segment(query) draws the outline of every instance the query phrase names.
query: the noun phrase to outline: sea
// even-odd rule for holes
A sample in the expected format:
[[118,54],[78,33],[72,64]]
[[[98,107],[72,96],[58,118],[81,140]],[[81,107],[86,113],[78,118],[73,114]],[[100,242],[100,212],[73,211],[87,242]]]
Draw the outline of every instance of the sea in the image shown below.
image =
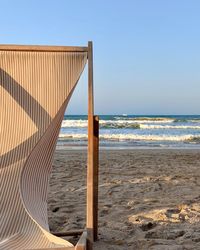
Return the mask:
[[[100,147],[103,148],[200,148],[200,115],[128,115],[124,114],[122,115],[100,115],[100,129],[99,133],[100,139]],[[87,115],[65,115],[63,120],[62,125],[57,143],[57,147],[87,147]]]

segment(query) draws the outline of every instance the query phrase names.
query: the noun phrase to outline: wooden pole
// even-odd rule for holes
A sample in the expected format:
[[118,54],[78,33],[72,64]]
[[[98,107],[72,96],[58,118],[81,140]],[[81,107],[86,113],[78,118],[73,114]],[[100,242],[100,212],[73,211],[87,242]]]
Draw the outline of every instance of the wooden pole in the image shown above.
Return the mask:
[[93,234],[93,208],[94,210],[93,203],[94,203],[93,196],[94,189],[93,180],[93,165],[94,160],[93,155],[94,155],[93,148],[93,129],[94,131],[93,124],[94,107],[93,86],[93,51],[92,42],[88,42],[88,156],[87,177],[87,221],[86,225],[87,229],[88,250],[92,250],[93,248],[93,243],[94,239]]
[[98,117],[94,117],[94,105],[93,82],[93,55],[92,42],[89,42],[88,45],[88,155],[87,178],[87,220],[88,244],[88,249],[90,250],[93,248],[93,244],[94,240],[97,240],[97,229],[98,215],[97,217],[98,209],[98,153],[98,143],[99,145],[98,136]]
[[94,209],[94,219],[93,226],[94,232],[93,230],[94,241],[97,241],[98,239],[98,191],[99,173],[99,118],[98,116],[94,116],[93,122],[94,126],[93,146],[94,148],[94,173],[93,177],[94,189],[93,198],[94,196],[94,205],[93,203]]
[[87,121],[92,123],[92,118],[89,116],[93,116],[94,114],[94,98],[93,81],[93,46],[91,41],[89,41],[88,44],[88,116],[90,117],[90,120]]

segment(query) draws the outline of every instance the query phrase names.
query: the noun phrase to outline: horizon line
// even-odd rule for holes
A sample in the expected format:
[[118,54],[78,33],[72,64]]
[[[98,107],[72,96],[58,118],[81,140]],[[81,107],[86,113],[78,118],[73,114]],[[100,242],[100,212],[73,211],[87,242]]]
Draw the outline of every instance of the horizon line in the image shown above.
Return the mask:
[[[200,114],[96,114],[94,115],[101,116],[111,116],[115,115],[118,116],[136,116],[140,115],[145,116],[192,116],[190,115],[195,116],[200,116]],[[73,116],[78,116],[82,115],[86,116],[89,114],[64,114],[67,115],[71,116],[75,115]]]

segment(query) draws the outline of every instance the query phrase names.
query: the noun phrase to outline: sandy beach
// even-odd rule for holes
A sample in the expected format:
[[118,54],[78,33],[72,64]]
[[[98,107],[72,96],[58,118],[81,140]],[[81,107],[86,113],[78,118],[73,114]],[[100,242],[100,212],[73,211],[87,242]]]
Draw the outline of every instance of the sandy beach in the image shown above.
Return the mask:
[[[132,150],[102,150],[100,153],[100,176],[99,199],[99,241],[95,243],[95,249],[99,250],[110,249],[114,250],[141,249],[200,249],[200,150],[196,150],[138,149]],[[51,231],[64,231],[84,228],[85,224],[85,202],[86,180],[86,150],[56,150],[52,175],[50,182],[50,191],[48,200],[49,208],[49,222]],[[75,243],[76,239],[71,238],[68,239]]]

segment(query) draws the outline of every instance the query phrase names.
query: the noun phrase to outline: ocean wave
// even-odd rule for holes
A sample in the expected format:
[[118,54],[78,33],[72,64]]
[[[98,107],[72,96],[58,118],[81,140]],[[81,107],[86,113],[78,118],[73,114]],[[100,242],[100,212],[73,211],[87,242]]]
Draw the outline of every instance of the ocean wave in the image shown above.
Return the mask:
[[[157,123],[162,124],[169,123],[173,123],[174,119],[137,119],[139,118],[135,119],[131,118],[132,119],[127,119],[126,123],[127,122],[131,122],[143,124],[146,123],[152,123],[159,124]],[[122,120],[123,123],[125,120]]]
[[[191,134],[183,135],[147,135],[127,134],[102,134],[101,136],[100,134],[100,139],[106,140],[123,141],[129,141],[133,140],[138,141],[168,141],[181,142],[196,143],[200,143],[200,135],[195,135],[195,136]],[[61,134],[60,133],[59,138],[66,139],[73,139],[86,140],[87,138],[87,134]]]
[[196,118],[198,119],[190,119],[187,121],[195,123],[200,123],[200,119]]
[[177,123],[183,123],[188,122],[188,119],[176,119],[172,122]]
[[82,140],[83,139],[87,139],[88,138],[87,134],[68,134],[60,133],[59,135],[59,139],[78,139]]
[[192,137],[187,140],[186,141],[186,142],[198,144],[200,143],[200,136],[194,136]]
[[187,119],[176,119],[175,118],[174,123],[182,123],[189,122],[196,123],[200,123],[200,119],[198,118],[191,119],[185,118]]
[[[139,124],[136,122],[120,120],[100,120],[100,124],[101,128],[127,128],[125,127],[134,128],[139,128]],[[88,126],[88,124],[87,120],[64,120],[62,123],[62,127],[65,128],[71,128],[73,127],[84,128]]]
[[146,121],[155,121],[157,122],[160,121],[158,122],[162,121],[169,122],[173,122],[174,120],[174,118],[166,117],[132,117],[131,119],[131,117],[127,119],[131,120]]
[[[141,120],[139,124],[139,122],[138,120],[132,121],[128,120],[124,121],[126,120],[101,120],[100,123],[100,127],[104,129],[121,129],[125,128],[130,129],[174,129],[200,129],[200,126],[196,125],[177,125],[179,124],[173,125],[168,124],[170,123],[164,124],[159,122],[159,124],[154,123],[156,122],[150,124],[149,121],[144,123],[143,124]],[[88,124],[87,125],[87,120],[64,120],[62,123],[62,128],[86,128]]]
[[62,126],[63,128],[68,127],[70,128],[75,127],[87,127],[88,123],[87,120],[63,120],[62,122]]
[[[158,120],[150,121],[152,120],[125,120],[121,119],[123,120],[100,120],[99,122],[102,127],[108,126],[112,127],[116,126],[124,128],[125,127],[129,127],[138,128],[139,123],[140,124],[159,123],[159,124],[171,122],[171,120],[160,121]],[[62,125],[63,129],[65,127],[87,127],[88,123],[87,120],[63,120]]]
[[[125,134],[108,134],[100,136],[100,138],[105,139],[109,139],[114,140],[112,139],[119,140],[127,140],[150,141],[176,141],[174,142],[181,141],[189,141],[193,140],[194,136],[190,134],[186,135],[175,135],[177,136],[171,135],[143,135]],[[200,138],[200,136],[195,136],[195,138]]]
[[141,124],[140,127],[142,129],[200,129],[200,126],[184,125],[149,125]]
[[135,123],[131,124],[133,123],[119,123],[121,124],[115,123],[104,123],[106,124],[101,124],[101,128],[114,129],[127,128],[136,129],[140,129],[140,124]]

